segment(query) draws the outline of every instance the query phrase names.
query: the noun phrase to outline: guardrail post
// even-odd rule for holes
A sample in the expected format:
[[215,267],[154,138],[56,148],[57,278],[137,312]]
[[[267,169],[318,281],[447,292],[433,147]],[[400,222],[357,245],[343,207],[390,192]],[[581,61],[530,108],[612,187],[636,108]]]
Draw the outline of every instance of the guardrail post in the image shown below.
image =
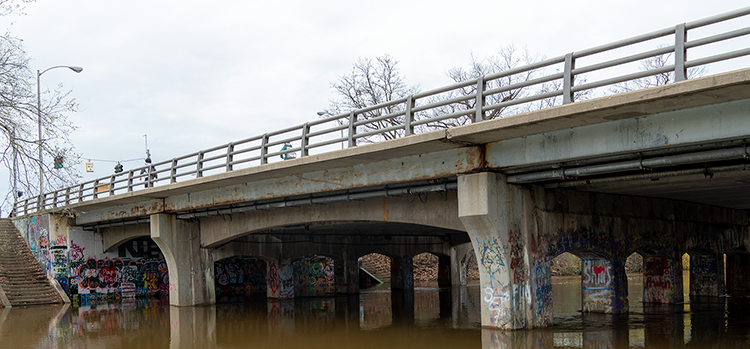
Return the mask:
[[685,44],[687,37],[687,32],[686,28],[685,23],[677,25],[675,29],[675,82],[687,80],[687,71],[685,66],[686,56],[686,49]]
[[58,190],[54,191],[54,193],[52,205],[53,208],[57,207],[58,191],[56,191]]
[[110,196],[114,195],[114,193],[115,179],[116,175],[111,175],[110,179],[109,190],[109,194]]
[[473,122],[479,122],[485,119],[483,108],[485,104],[485,97],[483,93],[486,88],[486,82],[484,76],[480,76],[477,80],[476,93],[476,99],[474,109],[475,107],[475,116]]
[[405,136],[409,136],[409,135],[413,134],[414,130],[412,123],[414,120],[414,113],[411,111],[415,104],[414,100],[413,95],[409,95],[406,102],[405,119]]
[[84,190],[84,184],[81,184],[79,188],[79,195],[78,200],[79,198],[79,202],[83,202]]
[[267,155],[268,151],[267,147],[268,139],[268,135],[267,133],[262,136],[260,151],[260,161],[261,165],[263,164],[267,164]]
[[172,161],[170,173],[170,183],[175,183],[177,180],[177,160],[176,158],[172,160]]
[[309,123],[305,123],[302,127],[301,148],[300,153],[300,157],[303,157],[308,155],[308,151],[307,147],[308,143]]
[[356,140],[354,137],[356,130],[355,124],[357,120],[355,111],[351,111],[350,114],[349,119],[348,140],[348,147],[352,147],[356,146]]
[[127,190],[128,192],[132,192],[133,190],[133,182],[134,170],[129,170],[127,185]]
[[572,90],[574,79],[572,72],[574,68],[575,62],[573,57],[573,53],[568,53],[565,57],[565,61],[563,81],[563,104],[568,104],[574,102],[574,98]]
[[196,167],[196,178],[199,178],[203,176],[203,173],[202,169],[203,165],[204,153],[203,151],[200,151],[197,156]]
[[232,166],[233,161],[234,143],[235,142],[230,142],[227,147],[226,164],[226,172],[228,172],[233,170],[233,164]]

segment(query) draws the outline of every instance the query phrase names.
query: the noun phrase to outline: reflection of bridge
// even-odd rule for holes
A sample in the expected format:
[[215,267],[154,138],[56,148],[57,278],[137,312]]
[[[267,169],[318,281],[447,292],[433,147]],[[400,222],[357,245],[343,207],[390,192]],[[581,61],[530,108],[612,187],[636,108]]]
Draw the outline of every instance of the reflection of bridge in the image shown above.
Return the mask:
[[[332,288],[343,293],[357,292],[357,257],[377,251],[393,258],[393,287],[409,290],[411,287],[411,255],[429,251],[441,257],[441,284],[462,283],[461,262],[473,247],[479,266],[483,294],[482,325],[509,329],[547,326],[553,322],[549,259],[566,251],[583,257],[584,312],[627,313],[627,281],[623,268],[625,258],[635,250],[645,257],[644,301],[673,304],[682,301],[681,254],[691,253],[691,296],[750,293],[750,234],[746,198],[750,187],[746,170],[750,137],[750,69],[685,80],[685,70],[690,67],[749,54],[750,48],[685,61],[685,50],[750,33],[749,27],[685,41],[686,30],[750,13],[750,8],[420,94],[152,165],[160,181],[152,188],[138,181],[140,168],[98,181],[111,184],[108,193],[94,193],[92,182],[44,195],[41,201],[21,201],[15,208],[22,229],[25,220],[42,211],[49,213],[48,239],[80,250],[84,258],[118,257],[114,250],[124,243],[150,236],[163,253],[170,275],[163,287],[174,306],[217,302],[216,291],[223,283],[239,282],[233,269],[264,269],[261,273],[267,297],[282,298],[291,295],[286,287],[302,292],[293,280],[312,254],[332,258]],[[678,83],[572,103],[577,92],[674,70]],[[575,77],[674,51],[676,64],[646,72],[622,73],[574,86]],[[671,34],[677,44],[584,66],[572,64],[578,59]],[[513,116],[482,121],[489,111],[559,98],[564,104]],[[558,81],[561,89],[490,104],[491,97],[512,90]],[[505,87],[492,82],[517,73],[534,73],[534,79]],[[417,133],[438,121],[471,119],[475,123]],[[229,257],[254,256],[222,270],[227,278],[218,279],[216,267]],[[382,132],[396,132],[405,137],[357,146],[357,139],[375,140]],[[282,153],[270,149],[292,143],[284,152],[299,152],[301,156],[287,161],[269,161]],[[397,126],[365,133],[367,123],[393,119]],[[349,149],[314,153],[326,145],[348,142]],[[546,74],[541,68],[560,66],[562,72]],[[102,288],[83,290],[88,294],[109,291]]]

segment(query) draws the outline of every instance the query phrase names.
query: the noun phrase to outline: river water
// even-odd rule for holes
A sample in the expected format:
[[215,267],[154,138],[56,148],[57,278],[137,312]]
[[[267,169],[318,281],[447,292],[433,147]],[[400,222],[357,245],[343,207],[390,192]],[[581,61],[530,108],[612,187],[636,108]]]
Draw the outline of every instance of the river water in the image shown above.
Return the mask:
[[0,348],[244,348],[589,348],[750,348],[750,299],[716,298],[669,306],[646,305],[642,304],[642,276],[629,276],[630,313],[626,315],[582,314],[580,277],[553,277],[554,327],[539,330],[501,331],[481,329],[479,321],[482,302],[479,285],[439,289],[435,286],[418,284],[412,296],[380,287],[363,291],[359,296],[316,298],[196,307],[170,307],[165,301],[144,299],[81,307],[57,306],[16,307],[0,310]]

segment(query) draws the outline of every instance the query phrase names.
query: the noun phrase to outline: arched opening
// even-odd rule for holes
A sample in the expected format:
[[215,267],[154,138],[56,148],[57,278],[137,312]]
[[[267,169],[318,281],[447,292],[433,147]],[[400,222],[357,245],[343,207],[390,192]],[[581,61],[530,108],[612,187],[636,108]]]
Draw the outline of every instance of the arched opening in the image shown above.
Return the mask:
[[67,276],[62,272],[56,273],[55,278],[67,293],[75,305],[84,306],[105,302],[137,302],[142,303],[144,299],[153,299],[159,302],[168,301],[169,277],[167,265],[161,250],[151,238],[141,237],[122,242],[115,250],[96,254],[89,254],[88,251],[95,251],[96,239],[72,239],[68,248],[57,248],[51,251],[60,267],[65,259],[63,253],[67,252],[67,263],[69,272]]
[[551,276],[570,276],[581,275],[582,265],[582,259],[573,254],[569,252],[565,252],[560,254],[553,258],[550,262]]
[[683,285],[684,294],[683,297],[683,301],[687,303],[689,302],[690,288],[690,254],[686,252],[681,256],[682,260]]
[[434,287],[438,286],[439,268],[439,257],[436,255],[428,252],[424,252],[413,257],[414,277],[415,287]]
[[391,269],[391,259],[387,256],[377,253],[370,253],[359,258],[361,267],[360,284],[360,290],[366,289],[381,285],[381,287],[390,287]]

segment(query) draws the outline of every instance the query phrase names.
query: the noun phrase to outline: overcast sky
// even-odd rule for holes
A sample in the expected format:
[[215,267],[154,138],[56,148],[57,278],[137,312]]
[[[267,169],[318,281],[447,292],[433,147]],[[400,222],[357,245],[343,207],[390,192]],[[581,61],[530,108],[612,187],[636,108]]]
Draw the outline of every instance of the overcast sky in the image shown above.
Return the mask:
[[[155,162],[304,122],[317,117],[316,112],[325,109],[333,95],[330,83],[349,70],[358,57],[373,57],[387,53],[397,59],[408,84],[427,90],[450,83],[445,74],[450,67],[466,65],[471,54],[480,57],[494,54],[509,43],[551,57],[744,7],[748,1],[665,1],[643,0],[617,1],[411,1],[407,0],[353,1],[173,1],[39,0],[26,6],[26,15],[0,19],[5,27],[24,40],[32,69],[41,70],[57,65],[73,65],[85,68],[81,75],[61,68],[43,74],[42,87],[53,87],[60,83],[71,89],[81,108],[69,117],[80,128],[71,138],[82,158],[118,160],[144,158],[144,134],[148,134],[148,144]],[[96,172],[86,179],[111,175],[114,163],[96,162]],[[126,163],[125,168],[141,166],[141,161]]]

